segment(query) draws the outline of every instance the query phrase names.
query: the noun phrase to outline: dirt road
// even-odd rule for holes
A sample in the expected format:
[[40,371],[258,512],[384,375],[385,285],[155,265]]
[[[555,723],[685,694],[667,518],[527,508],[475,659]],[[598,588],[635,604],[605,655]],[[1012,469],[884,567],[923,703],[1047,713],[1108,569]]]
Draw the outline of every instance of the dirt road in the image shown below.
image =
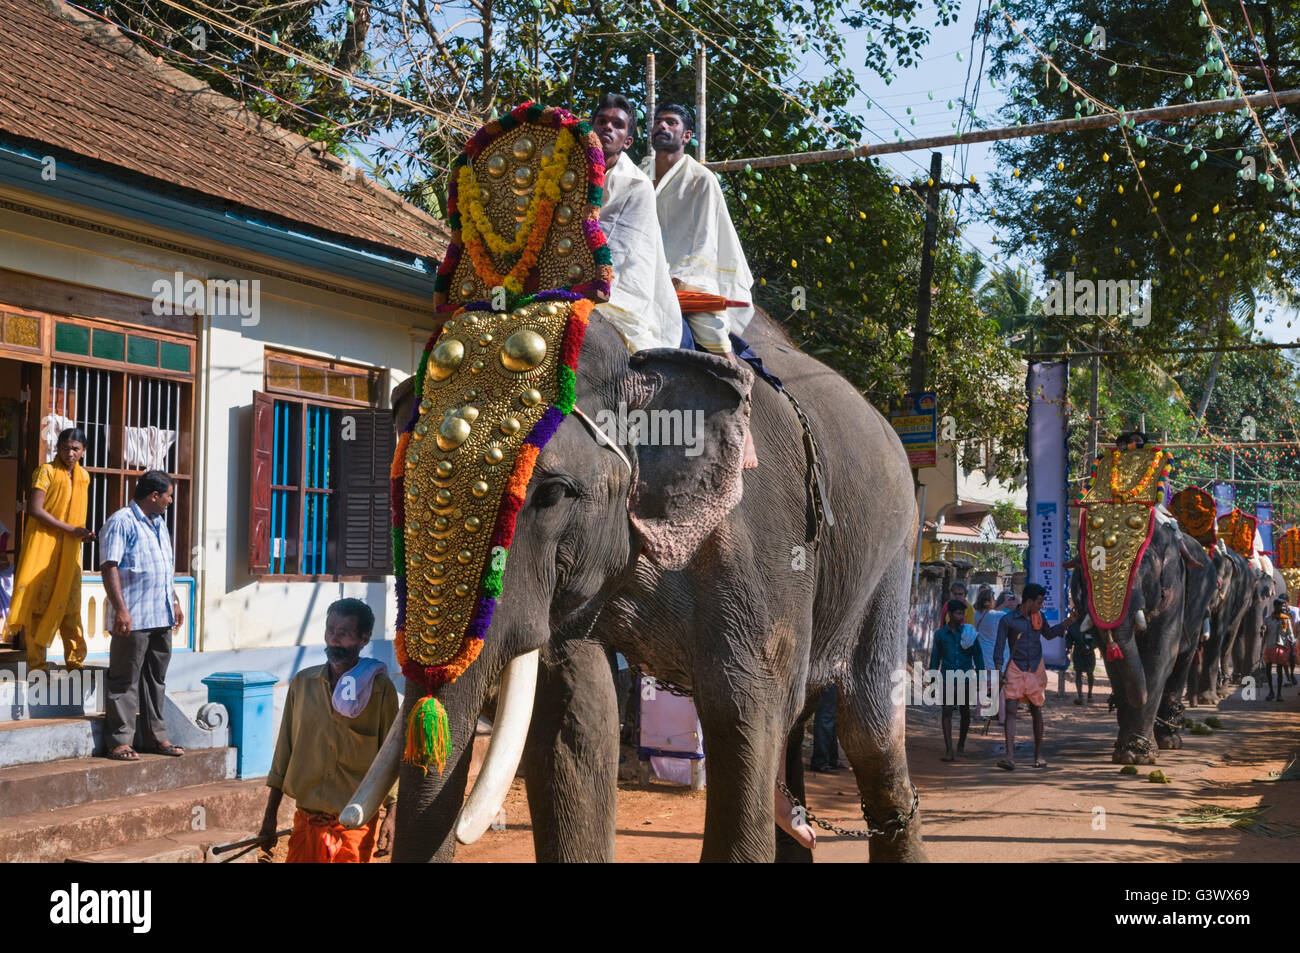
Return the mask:
[[[1184,749],[1160,752],[1158,766],[1171,779],[1169,784],[1150,783],[1143,767],[1136,776],[1123,776],[1109,758],[1116,728],[1115,716],[1107,712],[1108,685],[1102,673],[1091,707],[1074,706],[1072,683],[1064,697],[1048,693],[1044,769],[1030,768],[1031,752],[1018,753],[1019,767],[1012,774],[996,768],[995,746],[1002,741],[995,721],[985,737],[978,719],[964,759],[945,764],[937,710],[913,707],[908,710],[908,750],[912,776],[920,792],[924,837],[931,860],[947,862],[1018,861],[1291,861],[1300,857],[1300,839],[1274,835],[1300,829],[1300,783],[1257,780],[1281,769],[1300,748],[1300,692],[1287,688],[1284,703],[1227,699],[1214,711],[1200,707],[1187,713],[1198,721],[1217,714],[1224,726],[1208,737],[1184,733]],[[647,789],[635,783],[620,784],[616,849],[619,862],[697,861],[701,849],[705,794],[654,781]],[[478,843],[458,849],[457,862],[528,862],[534,860],[523,781],[516,780],[506,804],[506,830],[488,832]],[[808,776],[811,810],[849,829],[862,824],[850,771]],[[1229,808],[1269,807],[1261,816],[1282,829],[1269,836],[1237,829],[1193,827],[1171,823],[1168,818],[1208,805]],[[866,861],[868,848],[857,840],[820,832],[817,862]],[[1029,720],[1021,714],[1020,738],[1028,740]]]

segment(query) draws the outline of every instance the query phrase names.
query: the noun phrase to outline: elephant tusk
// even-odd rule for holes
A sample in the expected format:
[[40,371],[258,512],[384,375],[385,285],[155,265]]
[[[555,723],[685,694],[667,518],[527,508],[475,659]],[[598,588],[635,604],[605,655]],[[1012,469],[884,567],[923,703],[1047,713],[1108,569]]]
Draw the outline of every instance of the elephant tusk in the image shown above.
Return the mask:
[[480,772],[457,821],[456,835],[461,844],[473,844],[498,816],[520,762],[531,719],[536,687],[540,650],[535,650],[515,658],[508,664],[502,677],[496,717],[490,742]]
[[1139,630],[1145,631],[1148,626],[1144,611],[1138,608],[1135,613],[1135,627]]
[[1079,629],[1080,633],[1089,631],[1093,627],[1093,622],[1090,613],[1086,613],[1079,625]]
[[339,815],[339,823],[349,829],[359,828],[375,816],[383,800],[391,790],[398,777],[401,753],[405,744],[405,720],[399,712],[388,732],[380,749],[349,803]]

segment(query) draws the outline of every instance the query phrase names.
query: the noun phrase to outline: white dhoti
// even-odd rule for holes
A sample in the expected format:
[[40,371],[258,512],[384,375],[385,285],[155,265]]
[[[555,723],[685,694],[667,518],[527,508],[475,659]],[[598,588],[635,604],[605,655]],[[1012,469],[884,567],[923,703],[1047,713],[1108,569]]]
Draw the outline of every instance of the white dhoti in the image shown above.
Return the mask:
[[631,352],[658,347],[679,347],[681,340],[681,312],[668,270],[657,217],[654,189],[646,175],[627,157],[620,155],[617,161],[606,169],[604,200],[599,212],[599,222],[611,253],[613,276],[609,301],[597,305],[597,310],[622,333]]
[[[687,315],[693,334],[702,347],[716,353],[728,353],[732,350],[728,334],[741,335],[753,317],[752,296],[753,280],[716,176],[689,155],[685,155],[668,170],[655,186],[658,216],[670,273],[681,289],[717,295],[750,303],[748,307]],[[648,176],[654,174],[653,158],[647,158],[642,167]]]

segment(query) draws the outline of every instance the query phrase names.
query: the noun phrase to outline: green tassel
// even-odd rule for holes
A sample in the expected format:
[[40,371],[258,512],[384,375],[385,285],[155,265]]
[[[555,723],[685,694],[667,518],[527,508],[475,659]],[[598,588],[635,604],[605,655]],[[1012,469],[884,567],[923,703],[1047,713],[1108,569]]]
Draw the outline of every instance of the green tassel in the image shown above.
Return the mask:
[[391,528],[393,555],[393,563],[396,576],[405,577],[404,531],[402,527],[395,526]]
[[571,368],[562,365],[558,371],[558,393],[556,405],[559,410],[566,415],[570,414],[574,408],[576,397],[576,374]]
[[[482,587],[484,595],[497,600],[503,591],[504,557],[499,560],[494,557],[493,562],[494,568],[490,569],[485,575]],[[498,561],[502,564],[496,567]]]
[[451,753],[451,745],[447,712],[439,701],[431,695],[420,700],[412,711],[407,733],[407,742],[402,761],[421,767],[426,773],[432,765],[441,776]]

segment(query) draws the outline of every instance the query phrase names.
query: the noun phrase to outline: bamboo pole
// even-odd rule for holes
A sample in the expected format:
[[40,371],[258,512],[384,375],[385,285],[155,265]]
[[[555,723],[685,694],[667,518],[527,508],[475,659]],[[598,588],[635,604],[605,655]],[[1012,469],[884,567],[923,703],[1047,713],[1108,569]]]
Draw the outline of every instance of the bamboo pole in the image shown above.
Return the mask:
[[[1120,124],[1121,114],[1105,114],[1093,116],[966,132],[960,135],[946,135],[893,143],[863,144],[850,148],[737,159],[706,163],[707,168],[718,173],[753,168],[766,168],[791,164],[796,165],[922,150],[932,150],[954,145],[1108,128]],[[1206,101],[1125,112],[1122,118],[1141,123],[1229,112],[1249,106],[1259,108],[1300,103],[1300,90],[1289,90],[1238,98]]]

